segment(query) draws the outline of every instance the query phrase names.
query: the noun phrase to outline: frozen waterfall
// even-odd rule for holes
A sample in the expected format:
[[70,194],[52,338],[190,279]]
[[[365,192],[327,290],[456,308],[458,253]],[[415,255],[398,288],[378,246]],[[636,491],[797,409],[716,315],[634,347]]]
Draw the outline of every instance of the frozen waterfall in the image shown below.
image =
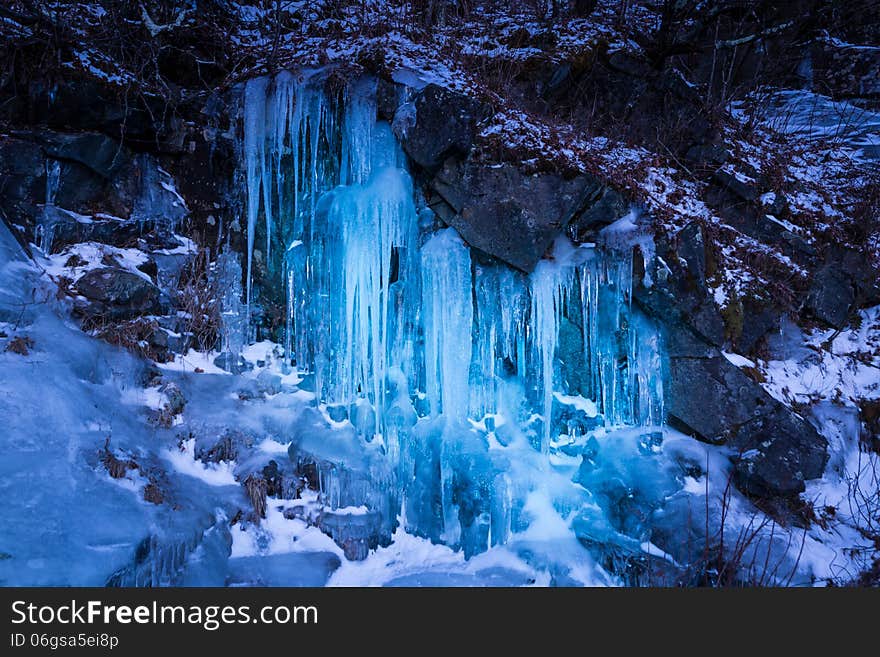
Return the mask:
[[[246,177],[248,244],[246,300],[249,314],[261,301],[256,281],[280,280],[287,312],[283,338],[288,364],[311,383],[318,404],[340,409],[366,441],[376,441],[399,470],[399,487],[408,523],[451,543],[494,543],[510,527],[512,498],[526,496],[531,485],[505,471],[511,467],[493,455],[491,445],[507,445],[521,437],[540,461],[562,444],[582,441],[597,428],[655,426],[663,422],[661,349],[656,327],[631,304],[634,247],[619,235],[602,245],[576,245],[560,237],[551,254],[528,276],[471,249],[452,228],[445,228],[425,209],[407,169],[407,161],[388,124],[376,118],[375,84],[365,80],[343,90],[331,89],[318,77],[299,79],[284,73],[247,82],[244,97],[243,171]],[[483,502],[463,501],[462,490],[470,485]],[[443,508],[438,515],[427,501],[436,497]]]

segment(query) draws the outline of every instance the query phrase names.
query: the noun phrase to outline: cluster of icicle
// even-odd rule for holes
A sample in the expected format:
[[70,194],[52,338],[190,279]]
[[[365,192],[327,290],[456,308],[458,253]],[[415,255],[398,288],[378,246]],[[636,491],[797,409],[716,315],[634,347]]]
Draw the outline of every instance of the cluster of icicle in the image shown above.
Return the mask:
[[[286,350],[300,372],[312,374],[319,403],[349,405],[368,403],[375,413],[374,435],[383,435],[390,402],[426,400],[422,415],[477,421],[500,414],[523,423],[542,417],[535,444],[543,451],[566,427],[553,424],[554,398],[580,397],[592,404],[606,425],[656,425],[662,422],[662,390],[657,335],[650,323],[631,309],[632,246],[604,250],[557,241],[553,260],[543,260],[530,275],[477,258],[452,228],[440,228],[428,209],[417,210],[416,195],[404,156],[388,124],[376,119],[375,84],[365,80],[343,92],[329,94],[320,80],[299,79],[286,72],[272,78],[253,79],[246,86],[244,108],[244,167],[247,179],[248,269],[247,301],[250,305],[254,249],[282,264],[287,306]],[[518,390],[519,403],[511,404],[505,390]],[[562,368],[560,351],[564,346],[567,365]],[[580,352],[572,355],[571,335]]]

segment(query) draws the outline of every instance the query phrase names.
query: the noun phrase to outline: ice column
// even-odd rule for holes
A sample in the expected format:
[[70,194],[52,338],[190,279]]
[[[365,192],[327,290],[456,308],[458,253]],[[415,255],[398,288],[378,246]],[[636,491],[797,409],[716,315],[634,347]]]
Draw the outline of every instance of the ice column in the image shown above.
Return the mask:
[[433,415],[442,414],[453,419],[462,420],[467,417],[469,402],[469,380],[473,327],[473,307],[470,251],[453,228],[448,228],[435,234],[422,248],[422,287],[425,348],[426,390]]

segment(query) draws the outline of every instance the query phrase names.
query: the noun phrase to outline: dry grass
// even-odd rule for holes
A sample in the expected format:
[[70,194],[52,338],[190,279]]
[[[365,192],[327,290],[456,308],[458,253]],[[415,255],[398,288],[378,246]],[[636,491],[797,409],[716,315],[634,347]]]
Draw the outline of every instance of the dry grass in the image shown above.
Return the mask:
[[10,340],[5,349],[5,351],[14,353],[20,355],[25,356],[29,355],[29,351],[34,345],[34,341],[27,336],[16,336]]
[[210,251],[206,248],[201,248],[183,270],[180,277],[175,295],[175,305],[185,313],[186,320],[184,324],[185,332],[191,336],[192,346],[201,351],[208,351],[215,346],[219,338],[222,325],[221,308],[221,296],[217,281],[211,271]]
[[143,358],[151,359],[157,362],[163,363],[172,360],[173,356],[167,349],[156,343],[154,335],[162,330],[157,321],[153,319],[143,318],[136,318],[126,321],[112,322],[100,317],[89,317],[83,323],[83,330],[90,332],[96,337],[110,344],[121,347]]

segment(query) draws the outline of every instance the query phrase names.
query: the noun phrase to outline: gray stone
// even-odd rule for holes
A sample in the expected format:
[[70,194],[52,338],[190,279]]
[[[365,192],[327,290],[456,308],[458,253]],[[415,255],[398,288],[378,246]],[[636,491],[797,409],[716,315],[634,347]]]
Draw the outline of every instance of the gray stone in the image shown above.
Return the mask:
[[187,402],[185,395],[178,385],[174,383],[167,383],[160,387],[160,392],[164,394],[167,399],[167,401],[164,407],[171,415],[177,415],[183,412]]
[[677,252],[687,265],[687,272],[690,278],[699,289],[705,290],[706,280],[706,257],[705,246],[702,228],[698,223],[692,222],[686,226],[677,234],[678,246]]
[[23,140],[0,137],[0,214],[11,224],[25,227],[30,235],[40,211],[37,205],[45,201],[46,183],[45,157],[38,145]]
[[739,335],[732,336],[732,340],[738,352],[745,355],[753,352],[763,338],[773,330],[778,329],[782,311],[769,300],[760,300],[748,297],[740,300],[742,311],[742,325]]
[[740,180],[734,175],[723,170],[718,170],[713,175],[713,180],[724,189],[728,191],[740,199],[747,202],[755,202],[759,196],[759,191],[755,185]]
[[368,555],[370,550],[390,542],[390,536],[383,529],[383,520],[380,513],[373,511],[369,511],[362,513],[341,513],[334,511],[327,511],[318,517],[317,526],[341,547],[347,559],[352,560],[364,560]]
[[[230,352],[223,352],[216,357],[214,361],[214,365],[233,374],[240,374],[246,371],[253,369],[253,365],[249,363],[239,356],[238,357]],[[259,392],[254,384],[252,387],[255,393]]]
[[670,357],[670,370],[665,401],[670,422],[688,433],[695,435],[706,441],[720,444],[727,442],[737,427],[751,421],[771,406],[772,400],[762,388],[717,352],[710,357]]
[[461,162],[449,159],[433,179],[432,186],[454,212],[447,220],[470,245],[498,258],[523,271],[530,272],[545,253],[555,237],[559,235],[602,184],[586,174],[567,180],[556,174],[544,173],[529,175],[510,163],[488,166],[469,160]]
[[428,170],[436,170],[450,156],[465,157],[471,149],[477,134],[477,123],[489,113],[482,104],[470,97],[430,83],[414,99],[414,120],[402,121],[395,117],[396,131],[406,153],[414,162]]
[[79,309],[84,315],[101,316],[111,320],[128,319],[142,315],[157,313],[161,310],[159,302],[160,292],[158,288],[144,278],[128,271],[112,267],[91,270],[75,282],[75,286],[78,292],[92,303]]
[[687,160],[697,164],[712,166],[719,166],[725,163],[729,158],[729,152],[722,146],[717,144],[710,143],[706,144],[696,144],[690,147],[686,152],[685,156]]
[[54,133],[41,133],[40,138],[43,143],[46,153],[52,158],[77,162],[83,165],[104,179],[111,179],[125,166],[131,161],[128,152],[118,141],[100,133],[78,133],[74,134]]
[[818,93],[830,94],[836,97],[880,97],[880,46],[849,44],[836,39],[824,38],[813,42],[811,54],[814,87]]
[[851,280],[856,294],[855,305],[860,308],[876,305],[880,302],[880,269],[874,259],[865,257],[864,250],[851,248],[833,247],[825,259],[829,266],[838,266]]
[[790,410],[777,402],[773,411],[760,415],[753,421],[739,428],[730,445],[739,450],[739,455],[734,461],[735,483],[740,490],[756,497],[785,497],[797,495],[805,490],[805,480],[821,477],[828,459],[827,442],[810,424]]
[[738,488],[752,495],[763,497],[796,495],[804,490],[804,481],[821,476],[827,459],[827,440],[802,418],[773,398],[758,384],[716,351],[709,358],[671,357],[665,401],[670,424],[704,441],[728,445],[739,452],[734,461]]
[[582,242],[594,241],[598,232],[603,228],[621,218],[629,212],[631,203],[618,192],[609,187],[602,186],[594,189],[590,196],[585,201],[583,211],[571,223],[568,228],[568,233],[575,241]]
[[377,82],[376,96],[377,110],[377,114],[379,118],[390,123],[393,122],[394,117],[402,97],[403,87],[397,83],[380,78]]
[[657,74],[649,62],[643,58],[623,50],[615,50],[607,59],[608,66],[613,70],[634,77],[645,78],[652,77]]
[[840,329],[844,328],[855,300],[855,292],[850,277],[840,269],[838,265],[830,264],[821,268],[814,277],[805,302],[805,310],[815,318],[833,327]]
[[56,252],[63,250],[67,246],[88,241],[93,241],[118,247],[127,247],[135,243],[144,230],[141,222],[116,219],[94,219],[88,223],[78,221],[68,214],[56,209],[53,218],[53,237],[52,250]]

